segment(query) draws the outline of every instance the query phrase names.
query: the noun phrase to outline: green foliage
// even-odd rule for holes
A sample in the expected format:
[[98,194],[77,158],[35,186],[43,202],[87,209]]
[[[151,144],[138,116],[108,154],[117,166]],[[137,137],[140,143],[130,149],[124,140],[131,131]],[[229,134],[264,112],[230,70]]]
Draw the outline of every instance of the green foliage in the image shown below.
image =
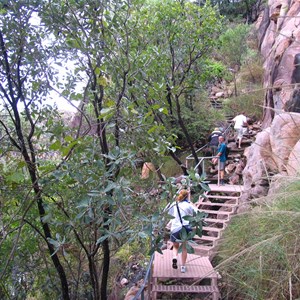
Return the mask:
[[264,70],[263,65],[261,58],[258,53],[257,49],[253,49],[249,48],[248,49],[247,53],[243,61],[243,64],[240,71],[240,78],[243,83],[249,86],[253,84],[261,85],[262,87]]
[[221,61],[217,61],[213,59],[207,59],[204,64],[202,71],[200,75],[203,82],[218,82],[222,80],[223,79],[228,81],[230,79],[230,73],[228,70],[227,66],[222,63]]
[[286,299],[290,297],[291,293],[296,300],[300,295],[300,274],[299,270],[300,252],[300,245],[298,237],[300,228],[299,216],[300,210],[299,197],[300,193],[299,180],[293,182],[285,183],[284,180],[281,187],[272,197],[272,201],[267,198],[264,205],[260,200],[260,206],[258,206],[250,212],[236,217],[226,230],[224,236],[224,240],[221,246],[217,260],[222,276],[224,290],[222,295],[227,295],[225,299]]
[[257,9],[258,3],[257,5],[257,1],[253,0],[243,1],[228,1],[214,0],[211,2],[215,5],[217,5],[219,10],[221,14],[226,16],[229,20],[237,22],[244,22],[251,23],[257,19],[259,14],[259,9]]
[[243,57],[246,53],[247,49],[247,38],[250,29],[249,25],[241,24],[234,27],[229,27],[219,38],[219,42],[220,46],[218,52],[225,64],[231,68],[238,68],[241,66]]
[[135,257],[139,255],[137,254],[144,253],[148,253],[149,251],[150,242],[149,244],[148,242],[148,250],[147,247],[147,243],[143,242],[145,241],[136,240],[128,244],[123,245],[117,252],[115,256],[115,258],[119,260],[120,261],[122,265],[124,265],[128,264],[128,263],[132,257]]
[[250,91],[244,94],[241,94],[236,97],[231,97],[233,98],[227,99],[224,103],[224,111],[230,115],[236,115],[240,113],[241,111],[245,111],[246,115],[249,117],[253,118],[255,120],[261,120],[263,112],[264,94],[264,89],[263,89],[259,86],[258,85],[258,89],[253,91]]
[[[186,126],[193,141],[201,145],[206,144],[208,134],[218,121],[226,120],[223,114],[213,108],[208,100],[204,98],[206,96],[197,94],[192,99],[189,105],[183,106],[182,111],[182,116],[185,122]],[[175,128],[171,129],[170,130],[179,137],[177,143],[181,146],[186,147],[186,141],[179,128]]]
[[[223,76],[224,65],[208,59],[221,29],[221,19],[216,10],[208,3],[199,7],[188,2],[170,1],[145,2],[140,0],[119,3],[120,1],[99,2],[95,8],[95,0],[77,1],[8,1],[1,11],[0,31],[1,45],[0,58],[5,66],[1,75],[0,93],[4,103],[1,113],[1,195],[1,221],[3,225],[1,245],[0,279],[2,291],[5,286],[6,299],[31,297],[49,299],[57,298],[100,299],[99,285],[106,296],[106,278],[109,274],[109,258],[122,246],[138,241],[147,244],[152,237],[152,250],[159,250],[162,243],[161,237],[155,234],[164,226],[159,206],[174,195],[175,186],[168,183],[162,189],[154,180],[142,184],[136,166],[138,157],[159,164],[164,162],[166,153],[176,150],[186,138],[205,139],[205,133],[218,117],[210,114],[209,105],[197,95],[209,79],[219,80]],[[51,90],[70,101],[81,101],[80,109],[73,122],[68,124],[54,108],[44,103]],[[154,189],[164,190],[159,196],[159,201],[149,193]],[[193,174],[189,174],[198,184],[202,179]],[[58,67],[63,67],[63,75],[59,76]]]

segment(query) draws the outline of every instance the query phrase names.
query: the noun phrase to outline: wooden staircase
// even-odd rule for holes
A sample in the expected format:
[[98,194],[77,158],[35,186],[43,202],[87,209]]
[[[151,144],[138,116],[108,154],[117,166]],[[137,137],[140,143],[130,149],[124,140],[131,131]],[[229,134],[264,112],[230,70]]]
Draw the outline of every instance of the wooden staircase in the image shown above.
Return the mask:
[[230,221],[232,215],[236,213],[243,187],[238,185],[231,185],[219,186],[215,184],[209,184],[210,192],[206,193],[204,197],[200,197],[196,204],[200,211],[206,212],[207,216],[204,220],[203,233],[201,237],[195,236],[191,244],[195,252],[194,254],[188,254],[187,264],[187,273],[181,273],[179,269],[173,269],[171,264],[172,258],[171,242],[168,243],[167,249],[163,250],[163,254],[155,253],[150,284],[149,295],[149,299],[153,300],[157,300],[159,295],[164,295],[164,300],[167,293],[168,299],[180,299],[174,295],[195,293],[196,294],[203,294],[210,298],[204,298],[209,299],[216,300],[220,299],[220,294],[218,289],[217,280],[219,276],[218,272],[212,266],[211,261],[215,254],[222,235],[222,232],[226,227]]
[[[217,285],[218,273],[213,268],[208,257],[203,257],[193,254],[188,254],[186,265],[187,269],[186,273],[181,273],[179,268],[177,269],[173,269],[171,264],[172,258],[172,251],[168,249],[164,249],[162,254],[156,252],[154,258],[149,299],[153,300],[162,299],[157,296],[163,297],[163,299],[180,299],[182,298],[174,295],[197,293],[196,294],[212,295],[212,300],[219,300],[219,291]],[[180,263],[180,255],[179,258],[179,265]]]
[[203,232],[201,237],[197,236],[194,237],[194,243],[192,245],[196,255],[208,256],[211,261],[217,251],[218,245],[219,245],[222,233],[230,221],[232,215],[236,213],[242,191],[242,187],[240,186],[227,185],[223,186],[214,185],[210,185],[211,190],[202,197],[201,196],[196,204],[200,211],[206,212],[207,216],[204,220]]

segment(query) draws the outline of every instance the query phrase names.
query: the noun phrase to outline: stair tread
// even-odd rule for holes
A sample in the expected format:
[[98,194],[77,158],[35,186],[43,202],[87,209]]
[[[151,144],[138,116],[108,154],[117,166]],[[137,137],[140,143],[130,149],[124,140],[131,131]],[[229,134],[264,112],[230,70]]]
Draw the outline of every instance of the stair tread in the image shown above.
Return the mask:
[[203,226],[202,229],[203,230],[207,231],[220,232],[224,230],[224,228],[211,227],[207,226]]
[[214,223],[226,223],[230,220],[226,219],[221,219],[209,218],[205,218],[204,220],[205,222]]
[[203,202],[202,202],[198,204],[200,206],[198,206],[201,211],[200,205],[201,207],[201,205],[208,206],[217,206],[224,207],[233,208],[237,206],[238,206],[238,204],[228,203],[229,204],[225,203],[213,202],[209,201],[205,201]]
[[201,207],[200,211],[203,212],[211,214],[227,215],[232,214],[234,213],[231,211],[224,211],[216,210],[202,209]]
[[219,291],[217,286],[210,285],[212,286],[204,285],[161,285],[157,285],[157,284],[152,286],[152,291],[157,292],[183,292],[194,293],[192,292],[199,293],[206,293],[217,292]]
[[196,235],[192,238],[198,240],[212,241],[219,240],[219,237],[214,237],[203,235],[201,237],[197,235]]
[[214,247],[213,245],[209,245],[195,244],[191,244],[191,245],[194,249],[201,250],[209,251],[213,249]]
[[226,196],[222,195],[213,195],[209,194],[204,197],[205,198],[209,198],[222,199],[226,199],[230,200],[231,199],[236,199],[236,200],[240,198],[239,196],[235,196],[225,195]]

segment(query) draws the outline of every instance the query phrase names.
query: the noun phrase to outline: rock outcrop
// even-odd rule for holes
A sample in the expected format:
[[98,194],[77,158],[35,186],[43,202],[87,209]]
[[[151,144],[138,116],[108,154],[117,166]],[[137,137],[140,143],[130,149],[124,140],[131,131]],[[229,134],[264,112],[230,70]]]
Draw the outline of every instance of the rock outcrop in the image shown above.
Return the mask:
[[300,58],[300,1],[296,0],[269,0],[268,4],[261,15],[257,23],[258,34],[260,50],[264,60],[264,86],[266,90],[265,97],[263,122],[262,127],[264,130],[257,135],[256,140],[245,153],[247,160],[247,164],[243,172],[243,180],[246,193],[242,196],[245,201],[272,193],[272,178],[276,178],[279,176],[300,176],[300,170]]
[[248,200],[269,194],[268,193],[273,174],[279,174],[287,176],[294,176],[299,175],[300,169],[300,114],[296,113],[290,113],[286,112],[276,115],[270,127],[257,134],[256,140],[245,154],[247,158],[247,164],[243,171],[243,178],[245,193],[242,198]]
[[299,88],[300,78],[300,2],[297,0],[269,0],[268,5],[264,10],[257,23],[258,34],[260,50],[264,60],[264,67],[265,71],[264,80],[264,88],[266,89],[263,128],[269,127],[275,115],[284,111],[295,112],[300,112],[300,92]]

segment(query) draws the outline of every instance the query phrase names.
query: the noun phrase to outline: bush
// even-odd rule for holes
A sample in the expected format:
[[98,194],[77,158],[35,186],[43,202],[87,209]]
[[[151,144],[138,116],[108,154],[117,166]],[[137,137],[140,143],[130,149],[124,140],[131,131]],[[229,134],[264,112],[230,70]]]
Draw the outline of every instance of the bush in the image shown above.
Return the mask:
[[241,65],[243,56],[247,53],[247,42],[246,44],[248,34],[250,30],[250,26],[243,24],[239,24],[233,28],[229,28],[220,36],[219,41],[220,46],[219,51],[219,55],[221,55],[223,62],[227,65],[232,68],[238,67]]
[[231,98],[224,101],[224,110],[226,114],[235,115],[236,115],[243,111],[245,112],[246,116],[253,118],[255,120],[260,120],[262,117],[263,111],[264,95],[264,91],[261,87],[259,89]]
[[300,204],[299,200],[300,192],[300,186],[299,181],[281,187],[281,193],[277,193],[273,196],[271,204],[261,204],[250,212],[236,217],[224,233],[224,241],[221,246],[216,261],[219,265],[219,269],[222,276],[222,289],[223,299],[241,299],[245,300],[249,299],[296,299],[300,297],[300,269],[299,265],[300,257],[300,241],[299,237],[300,223]]

